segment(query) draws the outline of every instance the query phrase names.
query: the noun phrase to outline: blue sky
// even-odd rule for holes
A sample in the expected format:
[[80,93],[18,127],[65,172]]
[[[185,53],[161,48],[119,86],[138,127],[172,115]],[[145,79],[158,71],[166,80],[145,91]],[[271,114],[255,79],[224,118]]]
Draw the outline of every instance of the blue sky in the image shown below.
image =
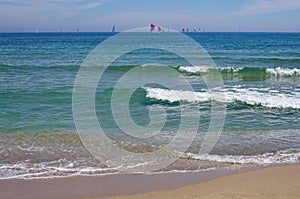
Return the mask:
[[118,31],[147,26],[153,21],[158,24],[171,29],[180,30],[184,27],[192,29],[205,28],[206,31],[237,31],[239,27],[243,31],[264,31],[287,32],[300,32],[300,0],[185,0],[187,1],[178,0],[74,0],[0,0],[0,32],[33,31],[37,28],[41,31],[57,31],[61,29],[65,31],[74,31],[78,28],[82,31],[110,31],[114,23]]

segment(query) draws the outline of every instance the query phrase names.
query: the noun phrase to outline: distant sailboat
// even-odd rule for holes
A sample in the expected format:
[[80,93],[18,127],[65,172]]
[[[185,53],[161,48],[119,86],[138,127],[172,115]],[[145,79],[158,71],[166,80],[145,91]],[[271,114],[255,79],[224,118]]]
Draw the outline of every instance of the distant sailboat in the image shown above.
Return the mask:
[[158,26],[158,31],[161,32],[162,32],[162,27],[160,26]]
[[38,32],[38,28],[36,28],[35,31],[36,35]]
[[151,31],[152,33],[155,29],[155,23],[153,21],[150,25]]
[[114,33],[116,29],[116,28],[115,24],[112,29],[113,34]]

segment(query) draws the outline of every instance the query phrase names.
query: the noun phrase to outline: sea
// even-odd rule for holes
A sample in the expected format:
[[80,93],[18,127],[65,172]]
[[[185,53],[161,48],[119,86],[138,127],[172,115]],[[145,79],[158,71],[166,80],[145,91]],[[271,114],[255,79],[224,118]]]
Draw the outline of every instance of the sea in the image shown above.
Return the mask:
[[[164,148],[181,129],[180,126],[184,110],[198,110],[200,119],[193,142],[189,143],[184,152],[177,155],[178,159],[170,164],[153,172],[183,172],[275,164],[300,163],[300,33],[183,33],[204,48],[214,62],[214,66],[204,65],[192,65],[185,59],[175,54],[158,49],[142,49],[128,52],[110,64],[105,71],[95,91],[95,112],[102,129],[115,146],[135,154],[148,153]],[[124,172],[123,165],[108,165],[90,151],[78,133],[74,119],[73,95],[76,78],[81,67],[92,50],[105,41],[118,35],[118,33],[44,33],[0,33],[0,179],[22,178],[27,179],[79,176],[112,175]],[[114,119],[112,99],[117,82],[128,72],[138,67],[146,69],[138,71],[138,76],[149,75],[154,76],[158,74],[156,82],[139,86],[133,92],[128,105],[130,120],[143,129],[152,121],[151,114],[164,119],[164,123],[158,134],[141,138],[126,134]],[[208,154],[199,154],[212,119],[212,103],[225,107],[225,115],[220,134]],[[216,89],[224,94],[225,98],[214,97],[203,78],[203,74],[209,73],[212,67],[222,78],[222,87]],[[158,83],[160,79],[164,78],[165,68],[173,70],[179,82],[188,81],[193,90],[185,90],[179,85],[171,89]],[[116,96],[115,107],[122,113],[123,98]],[[119,94],[134,86],[130,84],[117,88]],[[149,68],[156,70],[153,74],[146,74]],[[167,33],[152,33],[161,36],[168,37]],[[139,159],[140,164],[147,164],[143,159]]]

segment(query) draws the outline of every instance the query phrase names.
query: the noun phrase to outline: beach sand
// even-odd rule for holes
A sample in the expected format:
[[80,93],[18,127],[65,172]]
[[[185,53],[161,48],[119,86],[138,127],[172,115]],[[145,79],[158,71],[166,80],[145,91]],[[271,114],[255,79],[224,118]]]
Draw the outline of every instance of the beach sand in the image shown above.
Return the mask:
[[195,185],[178,188],[179,189],[158,191],[147,193],[128,196],[108,197],[106,198],[115,199],[126,199],[128,198],[133,199],[152,198],[193,199],[199,198],[200,199],[280,199],[300,199],[300,164],[294,165],[266,168],[232,175],[219,178]]
[[185,198],[222,199],[233,199],[237,198],[242,199],[300,199],[300,163],[294,165],[276,166],[258,169],[257,168],[239,169],[200,172],[178,173],[174,173],[151,175],[117,175],[89,177],[73,177],[50,179],[28,180],[15,179],[7,180],[0,180],[0,198],[7,199],[80,199],[100,198],[103,197],[114,199],[141,198]]

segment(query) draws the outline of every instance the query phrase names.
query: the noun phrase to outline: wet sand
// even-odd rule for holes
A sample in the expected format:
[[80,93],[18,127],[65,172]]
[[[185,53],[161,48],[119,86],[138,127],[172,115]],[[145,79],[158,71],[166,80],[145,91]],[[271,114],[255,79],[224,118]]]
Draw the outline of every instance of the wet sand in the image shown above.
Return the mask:
[[9,180],[0,180],[0,198],[11,199],[74,199],[101,198],[101,197],[112,198],[205,198],[221,199],[238,198],[244,198],[271,199],[276,198],[296,199],[300,198],[300,164],[291,165],[271,167],[259,169],[255,168],[231,169],[223,169],[215,171],[180,173],[174,173],[150,175],[119,175],[88,177],[73,177],[50,179],[28,180],[13,179]]
[[147,193],[128,196],[108,197],[105,199],[145,199],[143,198],[185,199],[191,198],[196,199],[269,199],[300,199],[300,164],[294,165],[266,168],[232,175],[219,178],[195,185],[182,187],[177,189],[151,192]]

